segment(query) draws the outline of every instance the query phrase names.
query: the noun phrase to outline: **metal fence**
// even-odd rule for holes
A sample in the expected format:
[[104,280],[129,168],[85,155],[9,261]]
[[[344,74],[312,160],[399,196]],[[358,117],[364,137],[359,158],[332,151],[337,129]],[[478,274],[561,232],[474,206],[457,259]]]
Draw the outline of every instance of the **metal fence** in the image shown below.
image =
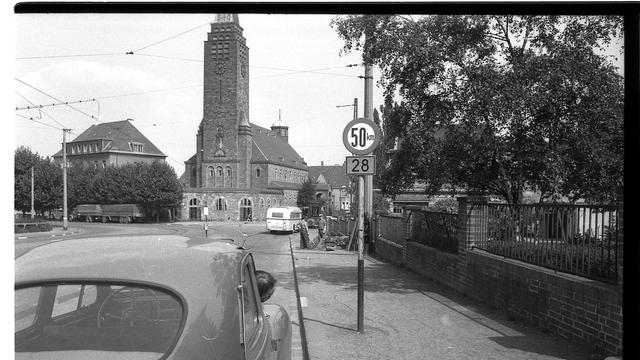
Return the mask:
[[618,263],[622,259],[623,229],[623,218],[621,208],[613,206],[583,205],[547,205],[474,204],[479,218],[473,224],[472,232],[475,236],[474,246],[488,252],[557,270],[607,282],[616,283],[618,278]]
[[344,218],[337,218],[327,217],[328,232],[338,234],[347,235],[351,234],[352,231],[356,224],[355,221]]
[[458,227],[458,215],[454,213],[449,213],[433,211],[424,211],[413,211],[411,215],[413,217],[413,228],[411,240],[440,250],[446,252],[458,254],[458,241],[456,236]]
[[380,236],[385,239],[400,245],[404,245],[406,241],[406,225],[407,219],[403,217],[391,215],[379,215],[377,223],[377,235],[375,236]]

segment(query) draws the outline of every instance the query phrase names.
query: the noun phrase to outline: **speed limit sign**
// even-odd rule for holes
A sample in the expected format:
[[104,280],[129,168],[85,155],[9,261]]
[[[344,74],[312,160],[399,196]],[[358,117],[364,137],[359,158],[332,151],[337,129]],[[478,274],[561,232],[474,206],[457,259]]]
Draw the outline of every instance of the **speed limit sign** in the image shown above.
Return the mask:
[[348,123],[343,132],[343,142],[348,151],[354,154],[361,155],[365,155],[371,153],[378,145],[380,141],[381,135],[380,129],[375,123],[368,119],[364,118],[357,118]]

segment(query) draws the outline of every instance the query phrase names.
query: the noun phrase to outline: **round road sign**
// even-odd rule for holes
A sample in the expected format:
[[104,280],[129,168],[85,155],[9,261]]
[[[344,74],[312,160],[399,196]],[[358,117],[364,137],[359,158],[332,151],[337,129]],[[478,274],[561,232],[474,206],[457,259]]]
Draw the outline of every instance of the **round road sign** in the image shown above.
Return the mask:
[[371,153],[378,145],[381,139],[381,133],[379,127],[373,122],[365,118],[357,118],[348,123],[343,132],[343,142],[347,150],[353,154],[364,155]]

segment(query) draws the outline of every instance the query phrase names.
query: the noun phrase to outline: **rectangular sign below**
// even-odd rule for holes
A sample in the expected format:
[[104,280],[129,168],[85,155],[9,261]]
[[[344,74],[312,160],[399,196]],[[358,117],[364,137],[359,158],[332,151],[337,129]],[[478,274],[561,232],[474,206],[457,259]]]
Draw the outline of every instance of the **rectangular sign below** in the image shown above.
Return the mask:
[[375,156],[346,156],[346,174],[351,175],[375,175],[376,171],[375,160]]

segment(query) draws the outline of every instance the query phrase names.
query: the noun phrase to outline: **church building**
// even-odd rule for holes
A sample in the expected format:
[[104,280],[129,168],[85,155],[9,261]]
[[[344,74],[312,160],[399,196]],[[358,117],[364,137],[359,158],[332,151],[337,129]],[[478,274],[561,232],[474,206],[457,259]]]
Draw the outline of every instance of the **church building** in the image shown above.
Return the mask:
[[208,210],[207,219],[212,220],[245,220],[250,217],[255,220],[264,219],[267,208],[277,206],[296,206],[298,190],[309,175],[306,162],[288,143],[288,127],[279,121],[267,129],[249,122],[249,52],[237,14],[217,14],[204,43],[204,66],[203,117],[196,135],[196,153],[185,162],[185,171],[182,177],[184,192],[181,214],[182,220],[202,220],[205,215],[204,208]]

